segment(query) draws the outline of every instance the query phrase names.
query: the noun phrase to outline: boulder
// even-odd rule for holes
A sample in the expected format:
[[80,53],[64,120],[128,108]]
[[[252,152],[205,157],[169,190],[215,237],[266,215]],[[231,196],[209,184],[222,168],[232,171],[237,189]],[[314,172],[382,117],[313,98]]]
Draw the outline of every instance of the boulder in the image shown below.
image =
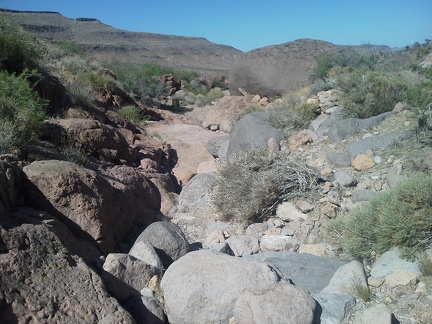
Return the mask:
[[308,39],[300,39],[293,41],[278,45],[269,46],[253,50],[240,55],[232,65],[229,71],[229,78],[230,82],[229,86],[231,94],[236,95],[241,95],[239,88],[243,89],[250,93],[257,94],[273,99],[291,90],[297,89],[300,85],[306,82],[309,78],[311,69],[315,63],[315,59],[321,52],[338,53],[338,46],[323,41]]
[[399,249],[395,248],[382,254],[376,261],[372,267],[370,271],[371,277],[377,277],[375,278],[385,277],[389,275],[396,270],[399,269],[405,270],[415,275],[416,276],[420,276],[419,266],[417,261],[413,262],[407,260],[402,257]]
[[0,289],[1,319],[2,323],[24,323],[28,322],[39,323],[135,323],[129,313],[124,310],[116,300],[108,295],[100,277],[77,253],[84,251],[88,254],[92,246],[76,238],[70,230],[53,216],[43,212],[26,208],[15,211],[14,216],[13,226],[0,226],[1,253],[0,258]]
[[260,289],[246,292],[238,297],[235,303],[233,311],[235,320],[238,324],[259,323],[294,323],[298,324],[307,323],[311,323],[312,320],[310,312],[315,306],[313,301],[305,303],[305,294],[299,293],[299,289],[293,285],[279,285],[274,288]]
[[248,102],[247,97],[236,95],[238,96],[225,96],[217,100],[211,108],[202,124],[203,128],[209,128],[213,125],[217,125],[219,129],[227,133],[229,133],[232,127],[235,117],[243,113],[246,109]]
[[304,220],[307,216],[307,215],[297,209],[297,208],[293,203],[285,201],[286,202],[283,202],[279,205],[278,206],[276,210],[276,216],[280,218],[282,220],[287,222],[295,220],[300,218]]
[[364,119],[355,118],[351,118],[335,121],[330,127],[328,132],[329,138],[333,143],[339,143],[348,137],[352,135],[356,134],[365,129],[369,129],[378,125],[388,117],[394,114],[394,112],[386,112],[379,115]]
[[189,244],[185,236],[179,227],[174,223],[163,221],[151,223],[138,237],[132,248],[136,245],[141,241],[148,241],[154,248],[158,254],[165,268],[169,267],[171,263],[177,260],[186,254],[189,250]]
[[334,176],[335,180],[339,185],[348,187],[352,187],[357,185],[357,181],[355,177],[352,175],[344,171],[339,170],[335,172]]
[[229,145],[227,153],[227,157],[229,157],[240,152],[258,149],[263,149],[267,148],[269,139],[274,138],[279,143],[283,138],[281,132],[266,122],[265,117],[263,113],[255,112],[256,113],[251,113],[244,116],[235,124],[231,131]]
[[[312,323],[315,303],[309,295],[300,289],[280,279],[274,270],[265,263],[235,257],[209,250],[200,250],[188,254],[171,265],[162,279],[161,286],[163,293],[168,319],[170,323],[227,323],[234,316],[240,320],[238,323],[251,323],[248,319],[268,319],[272,314],[278,318],[283,318],[285,322]],[[266,304],[266,309],[259,310],[256,306],[262,303]],[[278,307],[277,299],[284,303],[284,307]]]
[[102,250],[106,254],[113,250],[114,246],[128,235],[134,228],[147,225],[152,222],[160,206],[160,199],[153,185],[141,174],[134,168],[123,166],[113,168],[104,173],[99,173],[79,166],[71,162],[54,160],[46,160],[44,161],[36,161],[24,168],[25,173],[32,184],[30,191],[29,203],[35,207],[51,211],[62,217],[76,231],[80,230],[99,243]]
[[179,197],[179,201],[178,212],[185,213],[193,209],[203,207],[207,205],[210,201],[213,190],[212,187],[215,177],[212,173],[199,173],[192,178],[189,182],[182,190]]
[[353,159],[352,164],[353,168],[359,171],[365,171],[375,166],[375,162],[374,161],[369,155],[365,154],[359,154]]
[[330,153],[327,157],[328,161],[332,164],[339,167],[347,167],[351,166],[351,159],[348,153]]
[[260,247],[262,251],[297,251],[300,244],[298,240],[291,236],[277,235],[263,235],[260,241]]
[[153,266],[159,269],[162,269],[163,267],[162,261],[160,259],[157,253],[151,244],[146,240],[143,240],[136,242],[132,247],[129,252],[129,256],[130,255],[141,261]]
[[292,282],[297,286],[313,294],[318,293],[327,286],[337,270],[344,265],[347,264],[347,261],[336,259],[321,257],[305,253],[289,252],[271,252],[269,251],[243,257],[244,259],[251,260],[255,260],[268,263],[274,268],[278,270],[278,274],[284,279]]
[[322,309],[322,312],[320,316],[320,324],[337,324],[344,323],[344,321],[351,310],[356,304],[356,300],[353,296],[349,295],[345,295],[330,293],[326,293],[320,292],[313,295],[314,298],[318,303]]
[[205,145],[208,151],[213,157],[217,158],[219,149],[224,142],[229,141],[230,138],[229,135],[220,135],[222,136],[217,136],[213,138],[210,139]]
[[352,159],[359,154],[365,153],[367,151],[372,150],[382,149],[395,142],[400,141],[407,136],[402,133],[388,133],[378,136],[372,137],[368,137],[352,143],[348,147],[348,152],[351,158]]
[[116,253],[109,253],[103,265],[102,278],[109,292],[120,301],[125,301],[132,297],[140,294],[141,289],[146,288],[151,278],[156,275],[160,275],[160,270],[157,268],[131,256],[126,254]]
[[329,283],[321,292],[324,293],[328,293],[344,295],[353,295],[353,285],[357,284],[367,288],[368,287],[366,274],[364,269],[363,264],[356,260],[342,266],[335,272]]
[[260,247],[258,239],[254,237],[245,235],[241,235],[243,236],[235,236],[229,237],[226,241],[234,255],[235,256],[241,256],[253,254],[257,253],[260,251]]
[[[129,147],[128,142],[121,132],[120,132],[115,128],[101,123],[101,122],[91,119],[68,118],[57,120],[56,123],[62,127],[67,135],[67,141],[82,148],[86,153],[87,155],[96,156],[102,160],[107,160],[116,164],[125,164],[120,160],[124,160],[132,165],[136,165],[137,156],[137,152]],[[106,153],[107,149],[112,153],[112,157],[108,157]]]
[[136,324],[166,324],[166,317],[162,307],[159,301],[155,297],[151,296],[135,296],[125,305],[125,309],[132,315],[136,322]]
[[376,304],[361,311],[355,312],[352,324],[365,324],[374,323],[387,324],[391,324],[396,322],[394,316],[390,310],[383,304]]

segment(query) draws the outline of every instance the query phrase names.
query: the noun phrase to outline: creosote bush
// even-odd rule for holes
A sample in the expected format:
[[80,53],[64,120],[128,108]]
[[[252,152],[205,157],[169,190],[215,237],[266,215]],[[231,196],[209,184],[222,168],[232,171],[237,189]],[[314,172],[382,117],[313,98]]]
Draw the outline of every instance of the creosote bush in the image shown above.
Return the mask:
[[366,205],[354,210],[346,217],[340,217],[330,223],[327,227],[327,236],[331,242],[342,247],[345,252],[359,259],[371,260],[374,253],[381,254],[396,246],[412,253],[423,250],[432,244],[432,176],[422,173],[416,173],[403,180],[394,188],[382,193]]
[[312,193],[317,177],[317,173],[299,160],[280,154],[270,154],[265,150],[244,152],[223,162],[216,177],[212,199],[212,203],[224,219],[242,224],[249,224],[255,221],[261,221],[272,214],[278,203],[296,196],[306,196]]

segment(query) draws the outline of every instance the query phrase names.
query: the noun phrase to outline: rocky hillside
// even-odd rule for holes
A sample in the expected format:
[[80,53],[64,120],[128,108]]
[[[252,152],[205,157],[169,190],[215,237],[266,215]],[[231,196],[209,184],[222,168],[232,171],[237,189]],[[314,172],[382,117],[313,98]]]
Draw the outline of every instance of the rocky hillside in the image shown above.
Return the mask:
[[[244,89],[235,97],[203,77],[185,82],[168,73],[160,77],[160,85],[168,90],[159,104],[151,107],[125,90],[112,70],[92,64],[75,69],[57,68],[55,58],[47,58],[52,76],[43,69],[47,62],[36,62],[38,47],[33,48],[28,35],[13,26],[0,25],[14,43],[16,51],[4,51],[0,59],[0,109],[0,322],[5,323],[215,323],[248,324],[253,323],[336,324],[388,323],[423,324],[432,322],[432,275],[432,135],[430,54],[416,70],[393,73],[339,68],[337,78],[326,83],[326,90],[314,91],[306,88],[273,101]],[[303,40],[283,46],[304,54],[310,43],[330,48],[334,45],[319,41]],[[208,92],[195,95],[205,101],[190,101],[195,86]],[[387,209],[387,234],[378,213]],[[95,20],[81,19],[70,23],[102,25]],[[268,74],[275,79],[279,74],[268,64]],[[38,74],[29,74],[25,68],[41,68]],[[39,96],[51,102],[46,112]],[[260,81],[258,77],[244,80],[252,84]],[[346,116],[367,111],[368,116]],[[371,232],[382,240],[377,245]],[[73,63],[88,64],[74,57]],[[419,54],[432,50],[426,45]],[[62,19],[58,13],[44,13]]]
[[88,18],[71,19],[63,16],[59,13],[53,12],[27,12],[0,10],[3,15],[20,24],[25,30],[35,33],[39,38],[53,42],[66,41],[71,41],[81,46],[101,62],[116,60],[122,62],[139,63],[148,62],[177,67],[212,72],[227,71],[230,64],[242,52],[232,47],[212,43],[203,38],[166,35],[142,32],[132,32],[116,29],[103,23],[96,19]]

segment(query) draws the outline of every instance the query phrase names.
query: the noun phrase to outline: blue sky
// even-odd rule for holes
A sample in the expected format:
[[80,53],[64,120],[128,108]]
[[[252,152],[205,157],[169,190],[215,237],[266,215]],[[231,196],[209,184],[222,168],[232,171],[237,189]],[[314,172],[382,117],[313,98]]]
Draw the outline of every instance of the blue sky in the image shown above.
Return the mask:
[[241,50],[245,51],[269,45],[278,44],[301,38],[310,38],[323,40],[342,45],[354,45],[365,44],[388,45],[392,47],[404,47],[417,41],[423,43],[426,38],[432,39],[432,0],[334,0],[294,0],[255,0],[220,0],[216,1],[196,0],[121,0],[100,0],[0,0],[0,8],[17,10],[56,11],[69,18],[85,17],[98,19],[102,22],[119,29],[175,35],[203,37],[214,43],[229,45]]

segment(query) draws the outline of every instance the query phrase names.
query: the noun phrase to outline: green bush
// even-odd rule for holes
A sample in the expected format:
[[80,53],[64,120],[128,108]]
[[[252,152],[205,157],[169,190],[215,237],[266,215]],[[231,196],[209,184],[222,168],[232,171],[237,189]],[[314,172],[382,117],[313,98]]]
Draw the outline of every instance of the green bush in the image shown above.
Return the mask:
[[330,223],[327,227],[327,237],[334,243],[341,246],[346,253],[360,259],[370,260],[374,253],[382,253],[394,247],[398,247],[414,251],[420,251],[432,243],[432,176],[422,173],[417,173],[403,180],[394,188],[381,194],[364,206],[354,210],[346,217],[340,217]]
[[267,122],[276,128],[288,133],[293,129],[298,129],[307,127],[312,120],[316,117],[317,106],[313,104],[305,102],[304,96],[299,93],[293,93],[286,95],[280,100],[273,103],[271,109],[268,110],[267,117]]
[[135,106],[127,106],[118,110],[118,112],[122,117],[131,122],[137,124],[144,119],[144,115],[140,108],[139,108]]
[[336,89],[340,90],[340,102],[343,108],[342,112],[345,117],[366,118],[371,117],[389,111],[393,110],[395,104],[404,99],[408,84],[399,78],[395,77],[379,72],[364,70],[354,70],[350,68],[339,69],[332,69],[335,76]]
[[136,65],[128,63],[113,63],[108,66],[114,73],[125,88],[128,91],[132,93],[144,102],[148,104],[153,104],[155,99],[161,99],[167,95],[167,90],[165,85],[157,78],[165,74],[170,73],[171,69],[159,66],[155,64],[148,64]]
[[41,55],[41,45],[33,35],[25,32],[18,26],[0,17],[0,70],[5,70],[12,74],[14,72],[19,74],[23,72],[25,69],[32,70],[38,67],[38,61]]
[[216,177],[212,199],[212,203],[224,219],[243,224],[247,224],[257,221],[261,221],[272,214],[277,204],[292,197],[309,194],[314,187],[317,174],[300,161],[280,154],[270,154],[265,150],[245,152],[223,162],[220,167]]
[[30,74],[26,71],[19,75],[13,74],[9,74],[5,71],[0,71],[0,151],[4,153],[8,152],[14,149],[19,149],[37,137],[45,118],[45,110],[46,102],[40,99],[37,94],[33,92],[27,80]]

